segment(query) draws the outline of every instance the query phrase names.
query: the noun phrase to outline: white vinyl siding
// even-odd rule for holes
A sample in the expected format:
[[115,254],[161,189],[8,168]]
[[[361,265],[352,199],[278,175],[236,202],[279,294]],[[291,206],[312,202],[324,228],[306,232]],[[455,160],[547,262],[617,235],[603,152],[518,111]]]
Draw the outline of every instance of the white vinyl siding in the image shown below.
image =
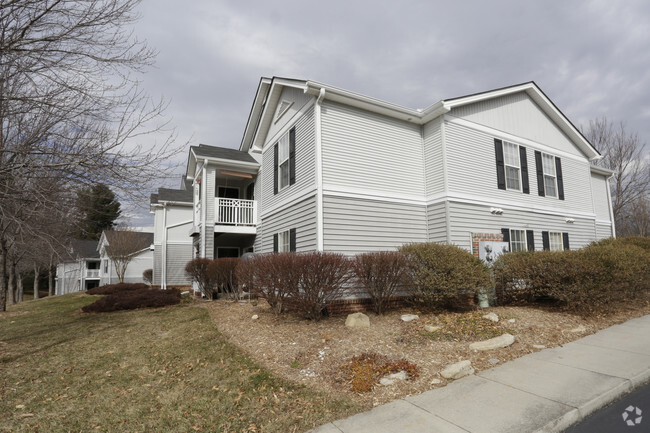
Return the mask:
[[[586,159],[582,160],[570,157],[562,157],[563,181],[566,200],[550,200],[537,194],[537,178],[533,164],[535,148],[530,143],[520,144],[526,147],[528,165],[530,194],[522,194],[515,190],[497,190],[497,172],[494,161],[494,135],[448,121],[445,125],[445,148],[449,190],[450,194],[463,194],[479,201],[491,201],[495,205],[500,201],[507,201],[522,206],[529,206],[533,208],[552,208],[557,211],[570,211],[592,213],[593,206],[590,190],[589,163]],[[497,206],[503,208],[504,203]]]
[[315,134],[314,113],[313,106],[290,127],[296,127],[295,164],[295,178],[297,182],[274,195],[274,146],[270,145],[265,148],[262,157],[262,169],[258,175],[258,182],[261,182],[261,190],[256,190],[256,200],[260,202],[259,215],[263,215],[269,209],[291,196],[300,194],[308,190],[315,190],[316,186],[315,153]]
[[526,231],[524,230],[510,229],[510,252],[518,252],[527,251]]
[[446,211],[444,202],[441,202],[432,204],[427,207],[428,226],[428,242],[437,242],[442,243],[447,241],[447,237]]
[[273,252],[273,235],[277,233],[296,229],[296,252],[313,251],[317,249],[316,234],[316,201],[314,196],[287,206],[281,210],[261,219],[263,231],[258,230],[256,241],[256,252],[265,253]]
[[549,232],[549,247],[550,251],[562,251],[563,249],[563,244],[562,233],[558,232]]
[[507,142],[503,142],[504,159],[506,179],[506,188],[513,190],[521,190],[521,173],[519,147],[515,144]]
[[323,200],[324,206],[324,250],[329,251],[340,252],[346,254],[386,250],[393,250],[406,243],[427,241],[425,211],[424,206],[376,200],[325,195]]
[[444,192],[444,173],[441,128],[441,121],[439,117],[423,126],[424,134],[424,152],[426,175],[426,192],[428,197]]
[[506,131],[511,134],[538,142],[551,144],[555,147],[576,156],[584,157],[583,153],[577,147],[525,92],[514,94],[453,108],[449,115],[460,118],[501,131]]
[[[304,93],[302,89],[289,87],[285,87],[282,92],[277,101],[267,101],[267,104],[277,104],[275,109],[276,111],[269,126],[269,130],[266,137],[270,140],[284,128],[289,123],[296,122],[295,115],[314,99],[313,96]],[[285,103],[284,107],[285,109],[284,113],[278,118],[278,114],[283,107],[283,103]],[[286,104],[289,104],[288,108]]]
[[353,188],[381,194],[404,195],[423,197],[425,183],[423,165],[421,126],[325,100],[322,107],[322,165],[323,187]]
[[556,169],[555,158],[551,155],[546,154],[542,153],[542,162],[544,181],[544,187],[545,195],[549,197],[557,197]]

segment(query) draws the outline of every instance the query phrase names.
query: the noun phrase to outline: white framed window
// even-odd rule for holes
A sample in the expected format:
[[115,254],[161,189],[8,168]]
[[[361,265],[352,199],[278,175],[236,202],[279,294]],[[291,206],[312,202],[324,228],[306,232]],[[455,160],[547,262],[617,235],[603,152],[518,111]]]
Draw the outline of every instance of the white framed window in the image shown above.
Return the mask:
[[279,232],[278,235],[278,252],[282,253],[283,252],[289,252],[291,251],[290,244],[290,232],[288,229],[287,231]]
[[504,164],[505,168],[506,188],[510,190],[521,190],[521,168],[519,150],[519,146],[509,142],[503,142]]
[[562,251],[563,249],[563,244],[562,233],[558,232],[549,232],[549,247],[550,251]]
[[523,251],[527,251],[526,232],[523,230],[510,229],[510,251],[513,252]]
[[551,197],[557,197],[557,187],[556,172],[555,159],[553,156],[546,154],[542,154],[543,179],[544,183],[544,187],[545,195]]
[[278,168],[277,172],[278,180],[278,190],[282,190],[284,188],[289,185],[290,181],[290,160],[289,162],[290,154],[290,142],[289,131],[280,138],[278,145]]

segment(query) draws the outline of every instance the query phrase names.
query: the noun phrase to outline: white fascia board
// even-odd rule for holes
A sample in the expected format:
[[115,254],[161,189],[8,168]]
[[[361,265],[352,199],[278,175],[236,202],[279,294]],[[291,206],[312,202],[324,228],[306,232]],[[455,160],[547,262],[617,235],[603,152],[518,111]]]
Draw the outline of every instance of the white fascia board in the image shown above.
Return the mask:
[[256,174],[260,166],[259,163],[255,162],[256,163],[241,161],[209,157],[201,157],[209,164],[217,164],[223,166],[234,167],[243,171],[245,171],[251,174]]
[[613,176],[616,172],[612,170],[602,167],[591,165],[590,164],[590,168],[591,172],[597,174],[609,177]]
[[272,81],[270,78],[262,77],[258,86],[245,128],[244,133],[239,150],[242,151],[248,152],[251,146],[251,143],[258,127],[261,114]]
[[253,152],[261,152],[263,148],[265,137],[267,132],[270,127],[274,113],[275,105],[273,102],[279,98],[284,87],[292,87],[300,89],[306,92],[306,81],[274,77],[270,82],[270,87],[266,93],[265,99],[261,108],[262,110],[259,120],[251,138],[251,144],[244,149],[248,151],[252,149]]
[[163,203],[165,205],[170,206],[182,206],[193,207],[193,203],[191,202],[182,202],[174,201],[160,200],[159,203],[161,203],[160,207],[161,205],[161,208]]
[[321,89],[325,89],[325,99],[341,103],[391,117],[411,122],[418,124],[422,124],[422,114],[420,111],[411,109],[395,104],[390,103],[377,99],[335,87],[312,81],[307,81],[305,92],[316,97],[320,96]]

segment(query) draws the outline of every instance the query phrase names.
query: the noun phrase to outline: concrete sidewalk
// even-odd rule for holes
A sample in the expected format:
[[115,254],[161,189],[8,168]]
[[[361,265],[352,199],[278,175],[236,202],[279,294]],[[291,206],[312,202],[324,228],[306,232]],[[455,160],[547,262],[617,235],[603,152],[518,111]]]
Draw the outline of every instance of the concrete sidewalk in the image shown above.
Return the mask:
[[617,325],[563,346],[534,353],[492,369],[455,381],[444,387],[379,406],[370,411],[318,427],[313,433],[445,433],[478,432],[492,433],[559,432],[622,395],[650,379],[650,315]]

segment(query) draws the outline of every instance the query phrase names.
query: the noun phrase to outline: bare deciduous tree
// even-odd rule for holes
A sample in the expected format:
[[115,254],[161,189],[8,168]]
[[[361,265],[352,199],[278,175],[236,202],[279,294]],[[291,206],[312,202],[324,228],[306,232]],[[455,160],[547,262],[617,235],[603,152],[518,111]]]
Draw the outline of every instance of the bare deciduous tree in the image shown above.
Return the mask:
[[138,18],[136,8],[140,0],[0,0],[0,312],[5,310],[8,283],[7,258],[11,250],[20,246],[12,238],[41,239],[43,249],[58,241],[39,228],[33,215],[39,213],[58,221],[64,221],[69,208],[61,202],[61,196],[48,193],[53,183],[63,191],[73,192],[78,186],[102,182],[122,196],[138,196],[154,187],[166,173],[167,160],[182,149],[173,145],[173,134],[168,132],[162,142],[145,146],[141,139],[148,133],[165,131],[167,126],[162,116],[166,103],[151,99],[140,87],[138,77],[154,60],[155,52],[134,36],[131,30]]
[[146,234],[126,228],[120,228],[122,229],[105,231],[106,243],[105,250],[107,255],[113,264],[116,271],[119,282],[123,284],[128,265],[138,253],[150,247],[150,239]]
[[639,139],[638,134],[628,131],[624,123],[615,124],[603,116],[589,122],[589,127],[583,131],[586,137],[601,153],[604,157],[597,163],[616,172],[610,182],[611,189],[613,210],[617,232],[622,235],[641,234],[630,224],[631,220],[638,221],[636,210],[641,211],[643,203],[647,203],[650,186],[650,157],[645,150],[645,144]]

